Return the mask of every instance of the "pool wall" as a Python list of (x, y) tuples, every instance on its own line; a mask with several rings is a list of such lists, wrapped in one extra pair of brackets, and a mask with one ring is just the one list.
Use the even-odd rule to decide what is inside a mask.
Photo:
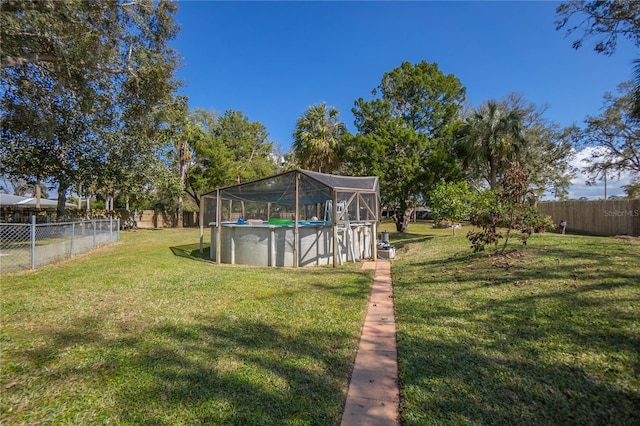
[[(211, 226), (211, 236), (210, 259), (216, 261), (217, 232), (221, 229), (220, 263), (262, 266), (294, 266), (294, 246), (295, 230), (294, 226), (287, 226), (223, 223), (221, 227)], [(306, 225), (298, 227), (299, 237), (299, 266), (333, 264), (333, 228), (329, 225)], [(372, 257), (371, 250), (371, 224), (351, 224), (348, 229), (340, 229), (338, 238), (339, 244), (339, 261), (344, 262), (361, 260)]]

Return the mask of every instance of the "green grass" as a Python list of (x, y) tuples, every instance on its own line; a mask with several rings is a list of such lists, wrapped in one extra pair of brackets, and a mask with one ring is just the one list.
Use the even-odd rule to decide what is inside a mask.
[[(1, 282), (0, 424), (140, 424), (331, 425), (339, 422), (364, 315), (372, 276), (352, 263), (334, 268), (260, 268), (212, 264), (199, 254), (197, 230), (122, 232), (122, 241), (33, 272), (2, 275)], [(555, 234), (534, 235), (525, 248), (514, 241), (507, 257), (472, 254), (463, 228), (453, 237), (450, 230), (434, 230), (427, 224), (411, 224), (411, 234), (390, 234), (398, 252), (392, 268), (397, 318), (402, 420), (405, 425), (460, 424), (640, 424), (640, 244), (635, 240)]]
[(364, 315), (373, 273), (360, 271), (358, 265), (349, 264), (339, 268), (324, 267), (297, 269), (244, 267), (212, 264), (199, 254), (197, 229), (123, 232), (122, 241), (36, 271), (2, 275), (0, 417), (1, 424), (72, 424), (101, 423), (170, 425), (179, 424), (237, 424), (327, 425), (339, 422)]
[(640, 243), (624, 239), (554, 234), (533, 235), (525, 248), (514, 241), (506, 258), (472, 253), (463, 228), (454, 238), (449, 230), (433, 230), (428, 225), (412, 224), (409, 235), (390, 234), (399, 248), (397, 258), (392, 265), (397, 319), (402, 421), (406, 425), (483, 424), (618, 424), (623, 425), (640, 424)]

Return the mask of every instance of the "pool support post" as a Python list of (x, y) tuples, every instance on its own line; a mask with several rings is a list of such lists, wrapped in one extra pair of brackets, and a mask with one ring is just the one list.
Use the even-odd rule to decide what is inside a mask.
[(293, 259), (293, 267), (295, 268), (299, 267), (299, 257), (298, 259), (299, 251), (299, 189), (299, 181), (300, 177), (299, 173), (295, 173), (295, 201), (294, 236)]
[(334, 189), (332, 192), (332, 208), (331, 214), (332, 222), (333, 248), (332, 246), (333, 254), (333, 267), (336, 268), (338, 261), (337, 257), (338, 255), (338, 243), (337, 220), (338, 220), (337, 215), (337, 193)]
[(221, 249), (222, 239), (221, 230), (222, 232), (221, 225), (221, 206), (220, 191), (218, 188), (217, 192), (216, 203), (216, 226), (217, 230), (216, 241), (216, 261), (219, 265), (221, 262)]

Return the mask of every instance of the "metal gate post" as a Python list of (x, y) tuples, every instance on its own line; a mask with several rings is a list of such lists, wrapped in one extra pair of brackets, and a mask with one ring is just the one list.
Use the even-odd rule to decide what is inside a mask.
[(70, 257), (73, 257), (74, 255), (74, 248), (75, 230), (75, 222), (73, 222), (71, 223), (72, 227), (70, 249)]
[(36, 241), (36, 219), (35, 215), (32, 215), (31, 218), (30, 228), (31, 248), (31, 269), (35, 269), (36, 265), (36, 257), (35, 253)]

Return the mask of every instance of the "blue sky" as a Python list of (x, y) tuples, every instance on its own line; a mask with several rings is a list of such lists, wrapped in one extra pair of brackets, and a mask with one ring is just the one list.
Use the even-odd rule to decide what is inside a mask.
[[(605, 91), (614, 92), (617, 85), (632, 77), (632, 60), (640, 55), (628, 40), (619, 40), (616, 52), (610, 57), (593, 52), (590, 42), (578, 51), (571, 48), (572, 38), (566, 38), (564, 31), (555, 31), (556, 3), (546, 1), (442, 2), (229, 2), (179, 1), (177, 20), (182, 29), (173, 44), (183, 57), (183, 66), (177, 76), (186, 83), (181, 92), (190, 98), (190, 107), (223, 113), (227, 109), (240, 110), (252, 121), (258, 121), (265, 125), (272, 141), (284, 152), (289, 152), (295, 122), (309, 106), (324, 102), (341, 110), (340, 118), (350, 131), (355, 131), (351, 109), (355, 100), (361, 97), (368, 99), (384, 73), (397, 67), (404, 61), (415, 63), (422, 61), (435, 62), (444, 73), (456, 75), (467, 89), (467, 99), (473, 107), (489, 99), (500, 99), (510, 92), (522, 92), (527, 100), (550, 107), (546, 116), (562, 125), (581, 124), (585, 116), (598, 114)], [(597, 197), (602, 190), (592, 186), (570, 195)], [(608, 194), (616, 195), (615, 183), (609, 182)], [(576, 188), (585, 180), (578, 177)]]

